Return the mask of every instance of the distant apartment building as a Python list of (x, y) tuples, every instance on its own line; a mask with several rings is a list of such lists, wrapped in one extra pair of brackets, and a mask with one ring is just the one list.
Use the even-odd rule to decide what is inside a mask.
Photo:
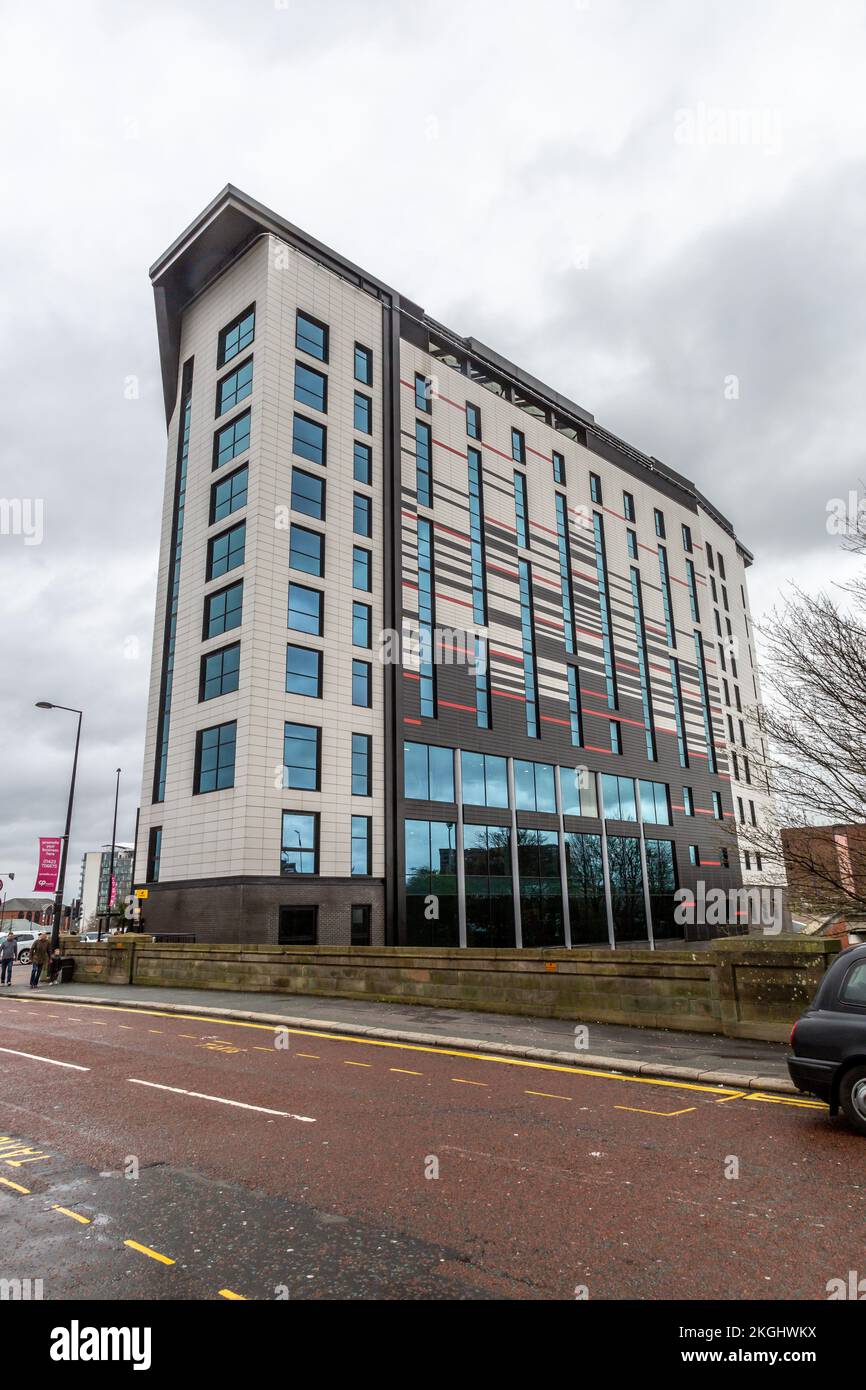
[(111, 845), (97, 851), (87, 852), (83, 855), (78, 896), (81, 902), (80, 920), (83, 926), (91, 917), (108, 912), (111, 901), (111, 877), (115, 883), (115, 901), (119, 903), (130, 894), (134, 853), (132, 846), (115, 846), (113, 875), (110, 874), (111, 860)]
[(752, 715), (761, 703), (746, 585), (751, 556), (729, 522), (689, 480), (605, 430), (590, 413), (473, 338), (458, 336), (390, 287), (229, 185), (152, 267), (169, 443), (135, 885), (147, 888), (144, 928), (219, 940), (505, 947), (648, 944), (707, 933), (675, 920), (674, 890), (778, 883), (778, 868), (740, 851), (737, 830), (769, 809), (760, 731)]
[(782, 827), (780, 836), (792, 909), (812, 913), (848, 911), (856, 913), (866, 906), (866, 824), (838, 824), (796, 828)]

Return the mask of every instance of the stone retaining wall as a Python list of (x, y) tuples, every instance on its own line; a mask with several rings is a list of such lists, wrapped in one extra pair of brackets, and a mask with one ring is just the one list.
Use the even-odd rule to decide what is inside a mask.
[(839, 942), (794, 936), (722, 939), (701, 950), (525, 950), (305, 947), (257, 945), (155, 943), (146, 936), (125, 936), (84, 946), (68, 938), (63, 947), (76, 958), (76, 980), (153, 987), (165, 986), (349, 998), (643, 1026), (779, 1041), (787, 1040), (791, 1025), (810, 1000)]

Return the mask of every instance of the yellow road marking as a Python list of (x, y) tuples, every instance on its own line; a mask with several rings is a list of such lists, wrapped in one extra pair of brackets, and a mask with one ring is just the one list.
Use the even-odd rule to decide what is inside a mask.
[(127, 1025), (119, 1024), (118, 1027), (127, 1030), (134, 1030), (131, 1025)]
[(162, 1035), (164, 1030), (148, 1029), (148, 1032), (152, 1034), (158, 1034)]
[[(320, 1059), (318, 1054), (309, 1054), (300, 1052), (296, 1052), (294, 1055), (299, 1057), (311, 1059)], [(272, 1051), (274, 1049), (267, 1049), (268, 1051)]]
[(462, 1078), (451, 1077), (451, 1081), (458, 1084), (465, 1084), (477, 1086), (488, 1087), (488, 1089), (490, 1084)]
[(573, 1097), (555, 1094), (553, 1093), (545, 1093), (532, 1090), (526, 1090), (524, 1094), (545, 1098), (554, 1098), (564, 1100), (572, 1100)]
[(827, 1110), (827, 1106), (821, 1101), (814, 1100), (797, 1099), (755, 1092), (749, 1092), (745, 1098), (750, 1100), (774, 1104), (780, 1104), (822, 1110)]
[(692, 1113), (696, 1111), (697, 1107), (692, 1107), (672, 1112), (660, 1112), (658, 1111), (617, 1105), (613, 1108), (620, 1110), (666, 1118), (678, 1116), (687, 1113)]
[(343, 1064), (346, 1065), (356, 1067), (371, 1068), (372, 1064), (367, 1063), (343, 1060)]
[(720, 1104), (738, 1100), (745, 1098), (748, 1094), (748, 1092), (738, 1092), (732, 1095), (725, 1096), (720, 1099), (716, 1103)]
[[(253, 1045), (253, 1050), (257, 1050), (273, 1054), (275, 1050), (273, 1047), (264, 1047), (257, 1045)], [(304, 1054), (297, 1054), (300, 1055), (306, 1055)]]
[(52, 1209), (82, 1224), (92, 1224), (91, 1219), (64, 1207), (56, 1204), (52, 1204)]
[(135, 1250), (153, 1259), (166, 1265), (175, 1265), (174, 1260), (162, 1254), (131, 1239), (128, 1239), (123, 1242), (128, 1247)]
[(228, 1300), (243, 1301), (248, 1301), (245, 1296), (239, 1294), (228, 1289), (221, 1289), (219, 1292), (220, 1296)]
[(31, 1194), (31, 1190), (3, 1177), (0, 1177), (0, 1184), (9, 1188), (22, 1194), (29, 1195)]
[(421, 1073), (416, 1071), (400, 1068), (392, 1067), (388, 1070), (395, 1073), (417, 1076), (424, 1075)]
[[(385, 1048), (461, 1058), (509, 1066), (607, 1079), (623, 1082), (690, 1091), (733, 1098), (734, 1088), (713, 1084), (640, 1076), (628, 1073), (532, 1060), (425, 1044), (369, 1038), (293, 1026), (260, 1023), (220, 1018), (222, 1026), (252, 1029), (274, 1033), (279, 1030), (305, 1037), (311, 1037), (363, 1046)], [(117, 1014), (123, 1012), (212, 1025), (214, 1019), (196, 1015), (173, 1014), (157, 1010), (137, 1009), (122, 1005), (84, 1004), (56, 1001), (53, 1007), (64, 1007), (72, 1009), (110, 1009)], [(749, 1093), (749, 1099), (761, 1099), (779, 1104), (827, 1109), (821, 1102), (804, 1101), (782, 1096), (765, 1096), (759, 1093)]]

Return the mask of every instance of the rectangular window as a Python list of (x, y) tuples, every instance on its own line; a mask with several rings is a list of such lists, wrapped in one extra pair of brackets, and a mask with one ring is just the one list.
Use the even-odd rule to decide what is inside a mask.
[(584, 766), (570, 768), (560, 767), (559, 772), (563, 814), (568, 815), (598, 818), (598, 806), (595, 775)]
[[(404, 821), (405, 847), (405, 882), (408, 943), (414, 945), (457, 946), (459, 941), (457, 894), (457, 863), (455, 826), (453, 822), (408, 820)], [(429, 894), (434, 894), (438, 905), (438, 918), (429, 919)]]
[(575, 651), (575, 635), (572, 590), (572, 568), (566, 502), (562, 493), (554, 493), (557, 530), (557, 542), (565, 652), (573, 655)]
[(473, 638), (474, 654), (474, 678), (476, 702), (476, 723), (479, 728), (490, 729), (492, 722), (492, 709), (489, 655), (487, 639), (476, 634)]
[(204, 610), (203, 641), (240, 626), (242, 621), (243, 599), (243, 582), (241, 581), (209, 595), (205, 598)]
[(693, 551), (693, 545), (691, 529), (688, 525), (682, 523), (682, 538), (684, 550), (691, 554)]
[(245, 555), (245, 521), (210, 539), (208, 543), (206, 578), (209, 581), (243, 564)]
[(363, 547), (353, 546), (353, 561), (352, 580), (353, 588), (367, 592), (372, 592), (372, 553)]
[(481, 415), (480, 408), (476, 405), (466, 402), (466, 430), (469, 437), (480, 441), (482, 437), (481, 430)]
[(553, 476), (555, 484), (566, 486), (565, 462), (564, 455), (553, 450), (552, 457)]
[(146, 872), (146, 880), (150, 883), (159, 882), (159, 875), (161, 852), (162, 826), (152, 826), (149, 831)]
[(286, 722), (284, 726), (283, 788), (316, 791), (320, 790), (320, 763), (321, 731), (318, 727)]
[(723, 808), (720, 793), (717, 791), (712, 791), (712, 797), (714, 817), (719, 820), (723, 820)]
[(219, 370), (247, 348), (253, 342), (255, 329), (255, 303), (246, 309), (219, 333), (217, 366)]
[(476, 623), (487, 625), (487, 609), (485, 565), (484, 516), (483, 472), (480, 450), (470, 446), (467, 451), (470, 530), (470, 556), (472, 587), (473, 618)]
[(725, 562), (723, 556), (717, 552), (718, 566), (718, 571), (722, 581), (726, 580)]
[(369, 876), (371, 872), (371, 818), (366, 816), (351, 816), (351, 876)]
[(230, 373), (218, 381), (217, 386), (215, 416), (219, 416), (240, 403), (251, 395), (253, 375), (253, 359), (250, 357)]
[(625, 519), (629, 522), (634, 524), (636, 520), (634, 498), (631, 493), (623, 491), (623, 506)]
[(654, 509), (654, 519), (655, 533), (658, 538), (664, 539), (666, 534), (665, 529), (665, 522), (663, 513), (659, 509)]
[(418, 631), (420, 652), (419, 671), (419, 691), (420, 711), (422, 718), (435, 718), (437, 713), (436, 673), (433, 648), (435, 625), (434, 563), (434, 543), (431, 522), (419, 517), (417, 525), (418, 569)]
[(728, 868), (730, 867), (729, 854), (727, 847), (721, 847), (720, 852), (720, 859), (721, 867)]
[(432, 413), (432, 383), (430, 379), (416, 372), (415, 377), (415, 409), (426, 414)]
[(304, 352), (320, 361), (327, 362), (329, 353), (329, 331), (326, 325), (299, 310), (296, 319), (296, 334), (295, 343), (296, 349)]
[(517, 539), (518, 546), (525, 549), (529, 548), (528, 512), (526, 479), (524, 474), (515, 469), (513, 477), (515, 512)]
[(365, 494), (354, 493), (353, 500), (353, 533), (369, 538), (372, 534), (372, 499)]
[(372, 484), (372, 451), (370, 446), (360, 441), (355, 440), (353, 454), (353, 473), (354, 481), (368, 485)]
[(432, 506), (432, 438), (430, 426), (424, 422), (416, 421), (415, 426), (416, 454), (416, 486), (417, 500), (420, 505), (428, 507)]
[(517, 854), (520, 885), (520, 904), (523, 944), (529, 948), (564, 946), (564, 932), (559, 855), (559, 837), (556, 831), (532, 829), (523, 829), (518, 834)]
[(355, 796), (368, 797), (372, 795), (372, 738), (369, 734), (357, 733), (352, 733), (351, 768), (351, 794)]
[(755, 867), (757, 871), (762, 871), (762, 856), (759, 852), (755, 852)]
[(326, 427), (296, 413), (293, 419), (293, 438), (292, 449), (294, 454), (307, 459), (322, 466), (326, 466)]
[(452, 748), (408, 742), (404, 744), (404, 795), (410, 799), (451, 803), (455, 801), (454, 776), (454, 752)]
[(683, 804), (684, 814), (688, 817), (694, 817), (695, 812), (694, 807), (694, 802), (692, 789), (687, 786), (683, 788)]
[(507, 771), (507, 763), (504, 757), (464, 751), (460, 753), (463, 802), (468, 805), (479, 805), (491, 808), (507, 809), (509, 805)]
[(351, 946), (369, 946), (371, 942), (371, 908), (369, 904), (351, 905)]
[(198, 731), (196, 738), (194, 785), (194, 794), (200, 794), (233, 787), (234, 783), (237, 723), (234, 721)]
[(642, 590), (639, 569), (631, 567), (631, 584), (636, 640), (647, 758), (651, 761), (657, 760), (657, 751), (651, 685), (649, 670), (650, 666), (644, 616)]
[(638, 549), (637, 536), (635, 530), (627, 529), (627, 551), (629, 559), (636, 561), (638, 560)]
[(294, 394), (294, 399), (298, 402), (315, 409), (323, 413), (327, 413), (327, 377), (322, 373), (305, 365), (301, 361), (295, 363)]
[(511, 434), (511, 442), (512, 458), (519, 463), (525, 464), (526, 460), (526, 454), (525, 435), (519, 430), (512, 427)]
[(515, 794), (516, 809), (556, 814), (554, 767), (550, 765), (515, 759), (514, 764)]
[(288, 591), (288, 616), (287, 627), (293, 630), (321, 636), (323, 629), (323, 595), (321, 591), (291, 582)]
[(633, 779), (602, 773), (601, 778), (603, 813), (605, 819), (624, 821), (637, 821), (637, 812)]
[(317, 874), (319, 870), (319, 817), (317, 813), (304, 813), (285, 810), (282, 814), (281, 856), (281, 875)]
[(592, 502), (598, 505), (602, 505), (603, 503), (601, 478), (596, 474), (591, 472), (589, 476), (590, 478), (590, 492)]
[(247, 410), (235, 418), (228, 424), (215, 432), (212, 465), (213, 470), (220, 468), (247, 450), (250, 443), (251, 413)]
[(696, 577), (694, 565), (691, 559), (686, 559), (686, 565), (688, 588), (692, 621), (696, 623), (700, 623), (700, 615), (698, 601)]
[(540, 716), (538, 694), (531, 567), (522, 559), (518, 565), (519, 581), (521, 638), (524, 672), (524, 689), (527, 735), (532, 738), (540, 738)]
[(621, 756), (622, 753), (622, 737), (620, 724), (615, 720), (609, 721), (609, 731), (611, 752)]
[(371, 386), (373, 382), (373, 355), (370, 349), (356, 342), (354, 350), (354, 376), (356, 380), (363, 384)]
[(303, 905), (301, 906), (281, 906), (279, 911), (278, 934), (278, 943), (293, 946), (313, 946), (317, 944), (317, 923), (318, 905)]
[(466, 913), (467, 945), (514, 948), (515, 939), (511, 844), (511, 833), (509, 827), (474, 825), (464, 826), (463, 851), (466, 891)]
[(694, 845), (689, 845), (689, 860), (691, 865), (699, 867), (701, 863), (699, 846)]
[(668, 788), (666, 784), (651, 781), (639, 780), (639, 786), (641, 813), (641, 820), (645, 823), (667, 825), (672, 824), (669, 801)]
[(372, 611), (371, 606), (359, 601), (353, 601), (352, 608), (352, 645), (370, 649), (371, 645), (371, 619)]
[(199, 702), (205, 701), (238, 690), (239, 680), (240, 642), (203, 655), (200, 664)]
[(695, 650), (704, 725), (708, 764), (709, 769), (713, 774), (718, 772), (715, 749), (709, 689), (705, 663), (703, 640), (701, 635), (697, 630), (694, 634)]
[(354, 394), (354, 408), (353, 412), (354, 428), (362, 433), (372, 434), (372, 399), (357, 390)]
[(576, 746), (583, 746), (582, 708), (577, 668), (569, 663), (566, 667), (567, 678), (571, 739), (572, 744)]
[[(602, 643), (607, 701), (609, 708), (615, 710), (618, 706), (618, 692), (613, 637), (613, 621), (609, 587), (605, 537), (603, 519), (600, 513), (594, 511), (593, 516), (597, 584), (599, 597)], [(619, 746), (613, 751), (622, 751)]]
[(321, 698), (322, 676), (322, 652), (291, 644), (287, 645), (286, 673), (286, 692), (314, 698)]
[(227, 476), (214, 483), (211, 488), (209, 523), (212, 525), (245, 506), (247, 501), (248, 475), (248, 466), (244, 465)]
[(294, 466), (292, 473), (291, 508), (321, 521), (325, 521), (325, 480)]
[(706, 546), (706, 554), (708, 566), (711, 570), (715, 568), (713, 552), (712, 548), (708, 543)]
[(372, 706), (372, 681), (371, 677), (372, 667), (370, 663), (359, 659), (352, 659), (352, 702), (353, 706), (368, 708)]
[(324, 575), (324, 558), (325, 538), (323, 534), (293, 523), (290, 528), (289, 559), (289, 568), (320, 577)]
[(658, 548), (658, 555), (667, 642), (669, 647), (677, 647), (676, 631), (673, 619), (673, 607), (669, 572), (666, 548), (660, 544)]

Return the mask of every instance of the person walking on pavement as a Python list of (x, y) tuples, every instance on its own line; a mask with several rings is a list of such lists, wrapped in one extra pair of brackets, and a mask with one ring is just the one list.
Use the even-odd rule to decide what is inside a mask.
[(33, 945), (31, 956), (31, 969), (30, 988), (37, 988), (42, 971), (49, 958), (49, 945), (46, 933), (41, 933)]
[(0, 984), (12, 985), (12, 966), (18, 955), (17, 941), (11, 928), (6, 938), (0, 942)]

